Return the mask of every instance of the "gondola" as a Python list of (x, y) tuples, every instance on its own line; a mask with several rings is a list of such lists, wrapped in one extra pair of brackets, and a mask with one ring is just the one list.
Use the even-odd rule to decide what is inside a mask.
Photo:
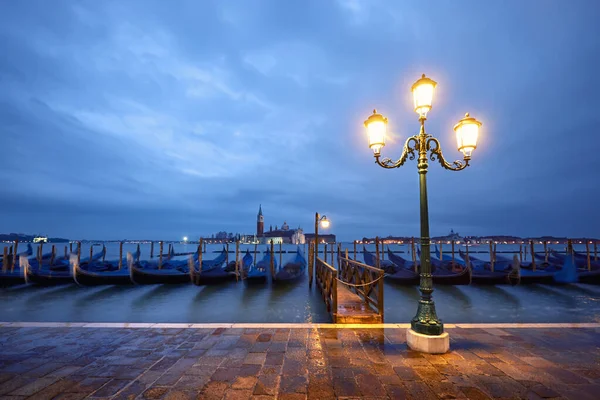
[(300, 279), (305, 275), (307, 267), (307, 261), (302, 251), (298, 245), (296, 255), (293, 260), (288, 262), (281, 266), (275, 275), (275, 282), (278, 283), (292, 282)]
[(192, 283), (199, 286), (207, 284), (228, 281), (236, 278), (236, 272), (227, 270), (223, 266), (226, 260), (227, 254), (224, 247), (221, 254), (213, 260), (202, 261), (202, 266), (198, 269), (198, 259), (195, 260), (190, 271)]
[(119, 266), (119, 260), (88, 264), (83, 268), (77, 261), (76, 256), (71, 255), (71, 265), (73, 278), (78, 285), (86, 286), (107, 285), (111, 285), (132, 284), (128, 265), (135, 260), (139, 261), (140, 253), (140, 248), (138, 244), (136, 252), (132, 254), (128, 253), (121, 261)]
[[(394, 254), (388, 249), (388, 256), (389, 260), (380, 260), (380, 264), (385, 266), (384, 273), (385, 271), (384, 279), (399, 285), (409, 285), (413, 286), (419, 284), (420, 278), (417, 273), (410, 269), (410, 266), (406, 260)], [(368, 251), (363, 246), (363, 257), (365, 264), (376, 267), (376, 256)]]
[[(23, 284), (25, 283), (24, 271), (21, 267), (21, 256), (26, 258), (33, 254), (32, 246), (28, 243), (26, 251), (17, 254), (15, 265), (13, 265), (13, 257), (11, 253), (9, 256), (7, 266), (0, 271), (0, 286), (5, 286)], [(3, 260), (3, 256), (1, 259)]]
[[(503, 260), (501, 261), (496, 260), (494, 264), (494, 271), (491, 270), (491, 263), (469, 255), (468, 260), (470, 264), (472, 273), (472, 278), (471, 276), (472, 283), (479, 285), (513, 284), (519, 283), (517, 279), (511, 279), (509, 278), (517, 273), (513, 269), (511, 264)], [(459, 250), (460, 257), (466, 262), (467, 258), (466, 254)]]
[(262, 259), (253, 265), (250, 266), (245, 274), (244, 280), (246, 284), (251, 284), (264, 283), (267, 281), (268, 271), (270, 271), (270, 264), (272, 259), (274, 268), (277, 268), (277, 261), (275, 257), (272, 257), (271, 251), (267, 249)]
[[(21, 263), (24, 263), (24, 273), (26, 282), (41, 285), (55, 285), (73, 283), (73, 277), (72, 272), (68, 262), (65, 267), (62, 262), (60, 265), (47, 265), (42, 261), (41, 265), (39, 261), (34, 259), (30, 260), (25, 257), (21, 257)], [(88, 258), (80, 260), (80, 264), (93, 262), (99, 260), (105, 256), (106, 252), (105, 246), (102, 246), (102, 250)]]
[(239, 269), (241, 276), (242, 279), (244, 279), (244, 276), (250, 269), (254, 260), (254, 259), (249, 250), (247, 250), (243, 257), (241, 261), (241, 268)]
[(509, 275), (509, 281), (513, 284), (552, 284), (556, 282), (554, 277), (557, 272), (557, 269), (543, 270), (535, 270), (522, 268), (517, 256), (513, 255), (513, 266), (514, 272)]
[[(439, 260), (431, 257), (432, 273), (433, 284), (450, 285), (468, 285), (471, 281), (471, 269), (468, 267), (462, 268), (460, 272), (456, 272), (449, 269)], [(386, 272), (385, 279), (398, 283), (407, 284), (415, 284), (419, 282), (421, 276), (414, 272), (414, 262), (406, 260), (388, 250), (389, 261), (396, 265), (397, 269), (392, 272)], [(374, 266), (375, 257), (370, 253), (363, 249), (363, 254), (367, 265)], [(412, 273), (407, 275), (406, 271)], [(418, 263), (417, 270), (419, 270)]]
[[(136, 284), (179, 284), (188, 283), (192, 280), (189, 266), (190, 260), (172, 260), (175, 254), (171, 248), (171, 252), (157, 261), (134, 261), (134, 257), (128, 253), (128, 270), (130, 281)], [(194, 256), (190, 256), (192, 265), (198, 260), (198, 255), (196, 252)]]
[[(569, 266), (573, 264), (572, 268), (575, 272), (576, 276), (576, 282), (590, 284), (600, 284), (600, 265), (594, 262), (590, 262), (590, 267), (588, 270), (587, 261), (587, 255), (575, 255), (571, 257), (557, 253), (553, 253), (554, 257), (561, 260), (564, 264)], [(568, 282), (574, 281), (572, 275), (568, 276), (569, 272), (566, 272), (567, 276), (565, 278), (562, 274), (558, 274), (558, 280)]]
[[(432, 268), (432, 276), (434, 284), (451, 285), (469, 285), (472, 281), (472, 271), (469, 265), (462, 266), (455, 262), (445, 262), (437, 258), (430, 255), (430, 260)], [(420, 258), (420, 249), (417, 247), (417, 253)]]

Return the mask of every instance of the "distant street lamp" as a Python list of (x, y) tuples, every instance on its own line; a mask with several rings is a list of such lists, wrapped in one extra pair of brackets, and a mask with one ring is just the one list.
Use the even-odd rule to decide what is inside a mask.
[(188, 237), (186, 236), (184, 236), (183, 239), (184, 242), (187, 242), (188, 241)]
[(420, 129), (419, 134), (409, 137), (405, 142), (401, 156), (397, 161), (393, 161), (389, 158), (380, 159), (380, 151), (385, 145), (385, 138), (388, 120), (374, 110), (372, 114), (364, 123), (368, 133), (369, 146), (374, 152), (376, 163), (382, 167), (389, 169), (401, 167), (409, 157), (412, 161), (418, 156), (418, 164), (420, 195), (420, 215), (421, 225), (420, 290), (421, 294), (416, 315), (411, 322), (411, 328), (408, 332), (407, 339), (408, 345), (415, 350), (433, 353), (446, 352), (449, 348), (449, 337), (444, 331), (442, 322), (438, 319), (432, 297), (433, 288), (431, 271), (429, 226), (426, 175), (428, 167), (428, 158), (432, 161), (438, 161), (443, 168), (454, 171), (464, 170), (469, 164), (472, 152), (476, 148), (479, 131), (482, 124), (467, 113), (454, 127), (458, 150), (464, 154), (464, 161), (447, 162), (443, 156), (439, 140), (425, 132), (426, 115), (432, 108), (433, 94), (437, 83), (424, 75), (414, 83), (411, 89), (413, 95), (415, 112), (419, 115)]

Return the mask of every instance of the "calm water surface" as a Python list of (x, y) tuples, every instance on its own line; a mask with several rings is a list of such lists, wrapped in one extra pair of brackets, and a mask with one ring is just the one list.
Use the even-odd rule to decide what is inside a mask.
[[(306, 278), (294, 284), (282, 285), (247, 286), (241, 282), (199, 287), (192, 285), (165, 285), (80, 287), (74, 284), (54, 287), (19, 286), (0, 289), (0, 321), (104, 322), (186, 322), (190, 323), (213, 322), (331, 322), (320, 294), (316, 288), (309, 289)], [(600, 322), (600, 286), (573, 284), (564, 286), (526, 285), (513, 287), (506, 285), (488, 287), (476, 286), (436, 286), (434, 294), (438, 315), (447, 323), (470, 322)], [(414, 316), (419, 295), (418, 288), (385, 284), (385, 322), (408, 322)], [(112, 243), (107, 246), (107, 258), (118, 258), (118, 244)], [(176, 245), (175, 252), (193, 251), (194, 245)], [(209, 246), (204, 258), (212, 258), (220, 246)], [(149, 245), (143, 245), (142, 250), (143, 258), (149, 258)], [(282, 251), (295, 251), (295, 246), (285, 245)], [(406, 247), (392, 246), (395, 251), (406, 251)], [(294, 256), (285, 252), (282, 256), (283, 261)], [(125, 245), (126, 252), (134, 249), (136, 245)], [(249, 249), (253, 250), (255, 246), (242, 246), (243, 251)], [(155, 244), (155, 255), (159, 248)], [(258, 250), (265, 250), (264, 244)], [(84, 247), (83, 253), (90, 252)]]

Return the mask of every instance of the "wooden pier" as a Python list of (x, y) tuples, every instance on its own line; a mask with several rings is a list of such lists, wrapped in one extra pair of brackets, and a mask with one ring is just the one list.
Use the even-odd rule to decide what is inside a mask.
[(346, 257), (338, 257), (339, 271), (319, 258), (316, 259), (315, 272), (316, 283), (322, 295), (334, 323), (366, 324), (383, 323), (384, 319), (384, 308), (383, 271), (350, 259)]

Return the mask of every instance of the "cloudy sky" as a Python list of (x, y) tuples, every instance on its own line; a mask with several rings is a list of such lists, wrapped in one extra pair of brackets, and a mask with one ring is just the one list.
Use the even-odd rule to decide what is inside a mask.
[(397, 158), (406, 137), (418, 132), (418, 120), (411, 107), (410, 85), (424, 72), (439, 83), (427, 130), (441, 139), (446, 158), (460, 158), (451, 128), (467, 111), (484, 123), (472, 166), (461, 172), (444, 171), (437, 163), (430, 167), (429, 182), (431, 233), (439, 236), (453, 228), (461, 234), (487, 234), (600, 236), (599, 123), (600, 6), (595, 0), (475, 1), (402, 2), (393, 0), (229, 1), (104, 0), (100, 1), (1, 1), (0, 7), (0, 232), (42, 233), (56, 237), (109, 239), (130, 238), (175, 239), (220, 231), (254, 232), (258, 205), (262, 204), (267, 226), (287, 223), (311, 233), (315, 210), (328, 215), (336, 235), (345, 241), (372, 235), (419, 235), (418, 175), (414, 161), (395, 171), (376, 166), (361, 123), (375, 107), (390, 119), (390, 137), (382, 155)]

